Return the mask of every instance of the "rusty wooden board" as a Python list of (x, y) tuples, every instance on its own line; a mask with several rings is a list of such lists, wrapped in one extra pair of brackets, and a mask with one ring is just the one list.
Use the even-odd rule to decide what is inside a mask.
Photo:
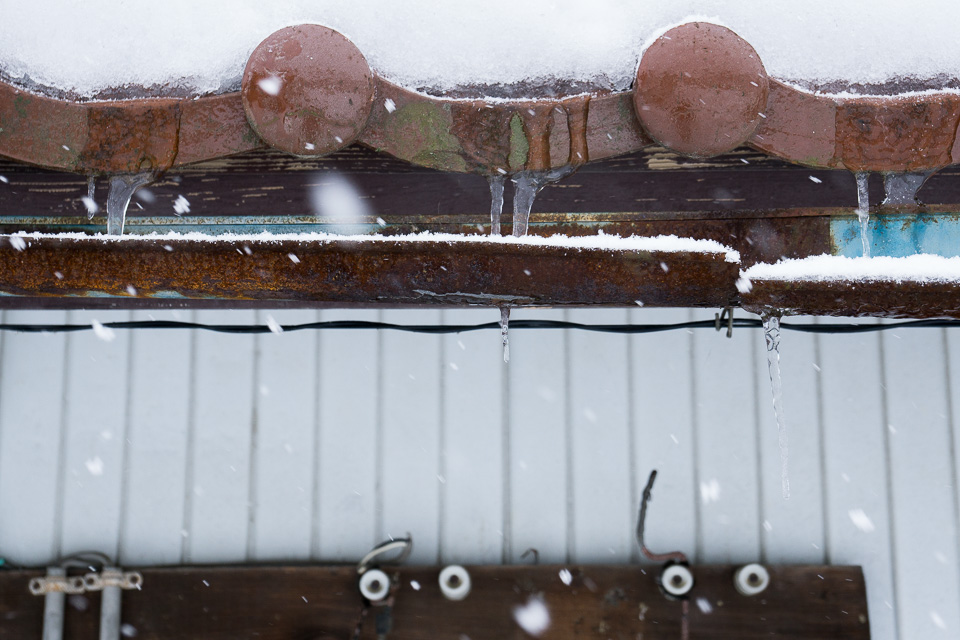
[[(438, 587), (438, 568), (403, 568), (397, 571), (400, 587), (395, 596), (389, 640), (413, 640), (468, 637), (474, 640), (530, 637), (515, 622), (514, 609), (540, 597), (550, 613), (550, 625), (541, 637), (545, 640), (584, 637), (624, 640), (680, 639), (684, 602), (664, 597), (657, 583), (659, 567), (621, 566), (569, 566), (570, 585), (560, 578), (561, 566), (467, 567), (473, 584), (469, 595), (460, 602), (445, 600)], [(354, 567), (299, 567), (195, 567), (143, 569), (143, 590), (123, 592), (122, 621), (138, 640), (162, 640), (187, 637), (207, 640), (255, 638), (281, 640), (352, 637), (362, 606)], [(743, 596), (734, 588), (734, 566), (692, 566), (695, 582), (686, 605), (691, 640), (756, 640), (771, 638), (865, 640), (870, 637), (865, 584), (860, 567), (802, 566), (770, 566), (771, 584), (760, 596)], [(28, 594), (28, 580), (43, 574), (35, 571), (0, 572), (0, 639), (40, 638), (44, 598)], [(65, 640), (96, 637), (99, 620), (99, 595), (94, 592), (68, 598), (65, 628)], [(361, 638), (374, 639), (375, 607), (365, 619)]]
[(218, 299), (226, 301), (256, 300), (266, 305), (282, 302), (304, 307), (382, 305), (637, 306), (726, 306), (734, 302), (738, 265), (727, 261), (723, 253), (640, 251), (491, 242), (373, 239), (176, 239), (125, 236), (121, 239), (45, 236), (35, 237), (0, 237), (0, 307), (29, 307), (31, 298), (59, 298), (65, 307), (82, 307), (84, 298), (134, 299), (162, 306), (190, 300)]

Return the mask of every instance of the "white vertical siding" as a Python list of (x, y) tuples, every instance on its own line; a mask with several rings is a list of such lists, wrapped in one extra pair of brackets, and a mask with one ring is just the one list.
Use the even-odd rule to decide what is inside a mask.
[[(497, 331), (442, 336), (347, 330), (243, 336), (179, 330), (122, 331), (108, 343), (91, 334), (0, 334), (0, 554), (22, 564), (44, 564), (62, 553), (91, 548), (119, 556), (124, 564), (148, 564), (293, 560), (353, 561), (388, 535), (414, 534), (414, 562), (520, 562), (524, 550), (536, 548), (544, 562), (637, 562), (633, 536), (637, 502), (651, 467), (660, 471), (648, 522), (648, 544), (656, 551), (681, 549), (698, 562), (847, 563), (864, 565), (875, 639), (954, 638), (960, 628), (957, 465), (960, 417), (960, 333), (941, 330), (897, 330), (881, 334), (810, 335), (784, 331), (781, 349), (790, 449), (791, 498), (781, 499), (777, 434), (760, 331), (735, 330), (733, 340), (704, 329), (629, 336), (558, 330), (512, 331), (510, 365), (503, 365)], [(358, 318), (415, 324), (495, 322), (496, 310), (270, 312), (279, 323)], [(512, 318), (563, 318), (584, 323), (669, 323), (713, 317), (711, 311), (633, 309), (596, 311), (515, 310)], [(4, 322), (48, 323), (127, 320), (131, 313), (4, 312)], [(268, 312), (204, 312), (176, 314), (205, 323), (265, 323)], [(172, 312), (137, 312), (135, 318), (173, 318)]]

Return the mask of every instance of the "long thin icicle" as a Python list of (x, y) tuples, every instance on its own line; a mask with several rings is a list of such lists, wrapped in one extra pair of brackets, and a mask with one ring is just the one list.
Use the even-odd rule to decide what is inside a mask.
[(869, 192), (868, 188), (869, 178), (869, 173), (864, 171), (859, 172), (855, 172), (858, 194), (858, 204), (857, 213), (860, 224), (860, 233), (862, 244), (862, 253), (863, 257), (871, 257), (871, 251), (870, 249), (871, 241), (869, 230)]
[(783, 405), (782, 381), (780, 367), (780, 355), (779, 351), (780, 335), (780, 316), (772, 315), (763, 315), (763, 323), (768, 367), (773, 398), (773, 406), (777, 422), (781, 468), (781, 476), (782, 494), (784, 499), (790, 499), (790, 488), (788, 470), (788, 434)]
[(491, 235), (501, 235), (501, 217), (503, 206), (505, 176), (501, 175), (496, 175), (488, 177), (489, 186), (491, 195)]

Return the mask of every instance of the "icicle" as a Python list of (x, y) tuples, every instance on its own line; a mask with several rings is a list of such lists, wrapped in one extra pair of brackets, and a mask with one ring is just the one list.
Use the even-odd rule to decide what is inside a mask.
[(509, 329), (510, 307), (500, 307), (500, 321), (501, 337), (503, 353), (503, 359), (505, 363), (509, 363), (509, 337), (508, 333)]
[(518, 173), (512, 178), (515, 188), (513, 203), (513, 235), (517, 237), (527, 235), (530, 213), (537, 193), (546, 185), (559, 180), (573, 172), (576, 168), (572, 166), (567, 166), (546, 171), (523, 171)]
[(773, 405), (777, 423), (781, 466), (781, 474), (782, 494), (784, 499), (789, 499), (790, 493), (788, 470), (788, 435), (783, 406), (779, 345), (780, 341), (780, 316), (771, 314), (762, 316), (768, 366), (773, 398)]
[(862, 253), (863, 257), (870, 257), (871, 253), (870, 248), (871, 242), (869, 232), (869, 192), (868, 188), (869, 176), (868, 172), (860, 171), (862, 172), (855, 172), (858, 194), (858, 206), (856, 210), (860, 224), (860, 232), (862, 244)]
[(917, 205), (917, 193), (927, 179), (932, 175), (932, 171), (925, 172), (892, 172), (884, 174), (885, 198), (882, 205)]
[(488, 177), (491, 196), (491, 235), (501, 235), (501, 216), (503, 207), (504, 185), (505, 178), (502, 174)]
[(107, 205), (107, 235), (122, 235), (125, 219), (126, 211), (132, 196), (137, 189), (152, 182), (155, 177), (153, 173), (142, 173), (138, 174), (131, 174), (115, 175), (110, 178)]

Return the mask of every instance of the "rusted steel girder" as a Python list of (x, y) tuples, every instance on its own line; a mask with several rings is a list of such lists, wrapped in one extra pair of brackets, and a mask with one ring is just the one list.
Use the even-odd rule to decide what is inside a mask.
[(854, 317), (916, 318), (949, 318), (960, 319), (960, 283), (933, 282), (889, 281), (816, 281), (800, 280), (792, 281), (751, 279), (752, 290), (740, 296), (740, 306), (749, 312), (758, 314), (771, 313), (787, 315), (808, 315)]
[(185, 306), (211, 300), (307, 307), (379, 305), (408, 306), (637, 306), (723, 307), (734, 303), (738, 265), (725, 260), (723, 253), (650, 252), (486, 242), (407, 241), (388, 239), (301, 240), (287, 239), (172, 239), (161, 237), (127, 237), (113, 240), (102, 237), (62, 236), (0, 236), (0, 307), (84, 307), (86, 300), (103, 307), (103, 298), (114, 298), (118, 306)]
[[(150, 171), (157, 173), (182, 165), (241, 152), (265, 145), (257, 130), (273, 145), (302, 156), (328, 153), (356, 140), (409, 162), (436, 169), (489, 175), (554, 169), (632, 152), (656, 141), (685, 154), (706, 158), (744, 142), (774, 156), (813, 167), (885, 172), (932, 171), (960, 161), (960, 95), (937, 93), (902, 97), (838, 98), (806, 93), (768, 77), (755, 51), (732, 31), (709, 23), (689, 23), (671, 30), (644, 52), (633, 91), (517, 100), (469, 100), (429, 96), (405, 89), (371, 73), (357, 48), (335, 31), (312, 25), (286, 28), (269, 37), (250, 57), (241, 92), (191, 99), (136, 99), (107, 102), (67, 102), (34, 94), (0, 82), (0, 155), (46, 167), (93, 175)], [(301, 82), (313, 69), (320, 85)], [(283, 46), (283, 56), (267, 55), (269, 49)]]

